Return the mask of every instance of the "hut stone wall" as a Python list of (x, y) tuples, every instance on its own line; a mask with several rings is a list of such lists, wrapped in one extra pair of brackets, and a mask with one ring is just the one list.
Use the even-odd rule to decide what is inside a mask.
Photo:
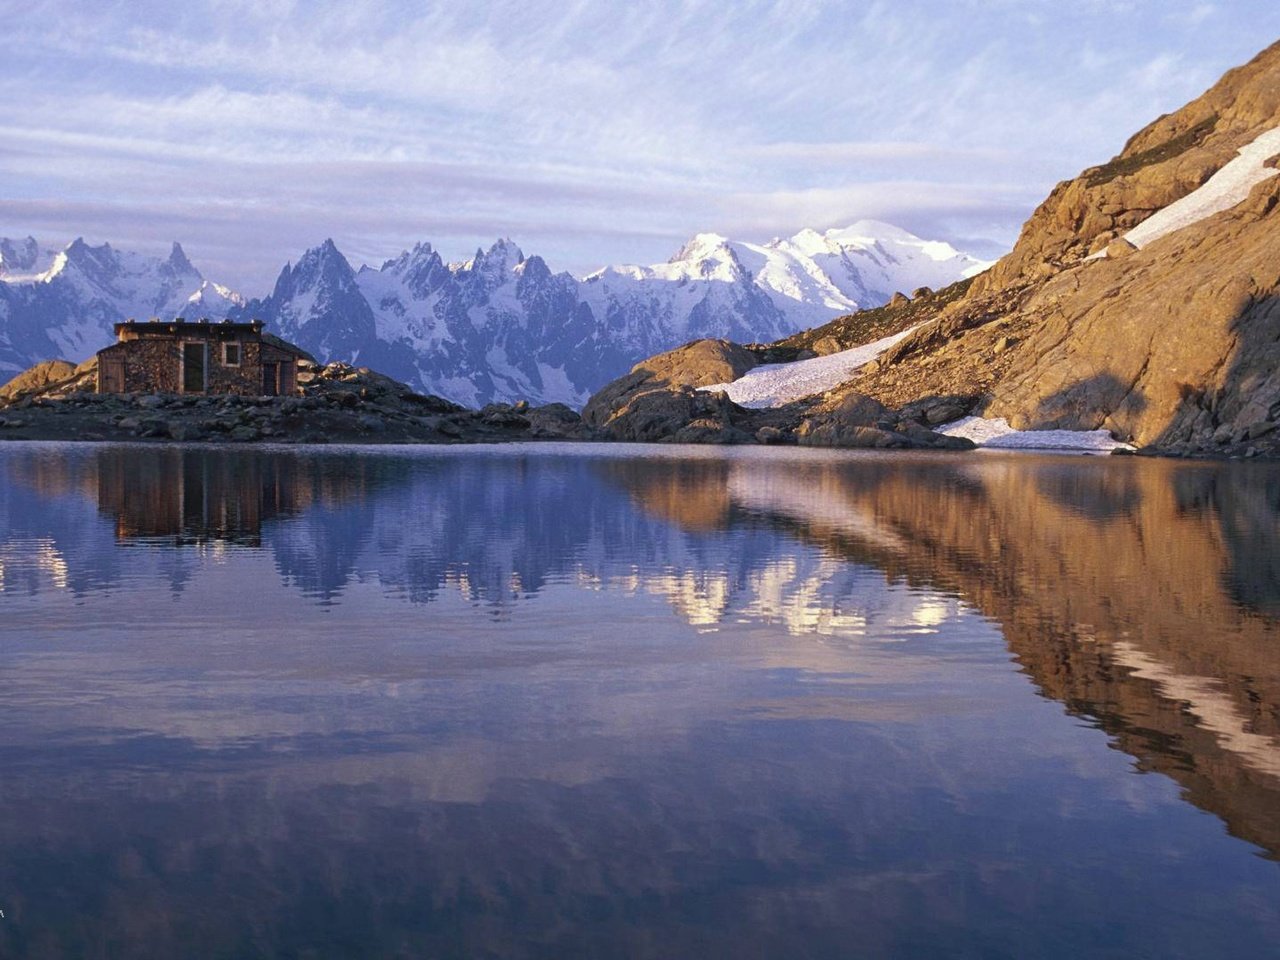
[(296, 366), (300, 354), (262, 339), (260, 324), (221, 324), (204, 322), (200, 323), (154, 323), (117, 325), (119, 341), (99, 352), (98, 393), (169, 393), (263, 395), (290, 395), (297, 391)]

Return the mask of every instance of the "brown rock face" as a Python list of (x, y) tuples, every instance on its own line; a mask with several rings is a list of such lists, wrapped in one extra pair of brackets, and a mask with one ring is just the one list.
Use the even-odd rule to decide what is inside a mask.
[(74, 365), (64, 360), (56, 359), (38, 364), (21, 373), (0, 387), (0, 401), (11, 399), (21, 394), (40, 390), (48, 386), (71, 378), (78, 371)]
[(1267, 200), (1280, 192), (1280, 183), (1261, 183), (1248, 202), (1207, 222), (1178, 232), (1120, 261), (1098, 260), (1054, 278), (1034, 294), (1025, 309), (1044, 318), (1026, 337), (1022, 361), (994, 388), (990, 413), (1030, 427), (1108, 428), (1141, 444), (1205, 443), (1225, 424), (1231, 436), (1280, 412), (1280, 265), (1274, 252), (1280, 248), (1280, 220)]
[(1237, 150), (1280, 121), (1280, 46), (1277, 42), (1244, 66), (1229, 71), (1204, 95), (1175, 112), (1159, 118), (1131, 138), (1121, 153), (1106, 164), (1088, 169), (1077, 178), (1059, 184), (1028, 220), (1014, 249), (975, 283), (975, 294), (989, 292), (1018, 281), (1042, 278), (1087, 254), (1100, 234), (1126, 232), (1156, 211), (1193, 191), (1234, 156)]

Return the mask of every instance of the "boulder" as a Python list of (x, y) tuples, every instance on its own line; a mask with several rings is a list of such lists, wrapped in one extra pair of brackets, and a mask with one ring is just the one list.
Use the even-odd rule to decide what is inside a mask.
[(1137, 251), (1138, 248), (1131, 242), (1123, 237), (1117, 237), (1109, 242), (1105, 249), (1106, 256), (1110, 259), (1121, 259), (1128, 256)]
[(899, 419), (904, 420), (911, 420), (930, 426), (934, 426), (952, 422), (969, 414), (976, 404), (977, 398), (972, 396), (952, 395), (926, 397), (905, 406), (899, 411)]
[(877, 400), (864, 394), (854, 392), (846, 395), (825, 413), (825, 418), (839, 422), (847, 426), (872, 426), (886, 419), (889, 414), (888, 408)]
[(531, 436), (549, 439), (586, 439), (590, 432), (579, 414), (562, 403), (552, 403), (537, 407), (528, 407), (524, 414), (530, 424)]
[(814, 356), (826, 356), (845, 350), (846, 346), (833, 336), (826, 336), (815, 341), (812, 345), (812, 351)]

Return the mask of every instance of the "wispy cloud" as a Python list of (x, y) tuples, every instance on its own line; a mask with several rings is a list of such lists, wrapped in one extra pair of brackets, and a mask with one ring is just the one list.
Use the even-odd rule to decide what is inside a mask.
[(128, 246), (179, 236), (211, 274), (254, 289), (304, 247), (332, 234), (355, 256), (384, 257), (419, 239), (457, 244), (461, 253), (501, 232), (577, 270), (619, 259), (660, 259), (696, 229), (722, 229), (770, 236), (868, 215), (897, 220), (914, 229), (1009, 240), (1051, 183), (1111, 154), (1139, 125), (1199, 93), (1223, 69), (1252, 55), (1258, 36), (1280, 29), (1280, 11), (1262, 0), (1247, 0), (1249, 17), (1216, 17), (1212, 5), (1184, 0), (1065, 4), (1042, 0), (899, 0), (895, 2), (654, 0), (645, 4), (501, 0), (480, 4), (369, 3), (321, 4), (304, 0), (147, 0), (71, 8), (50, 0), (32, 0), (5, 10), (6, 56), (0, 63), (0, 234), (38, 230), (54, 241), (88, 233)]

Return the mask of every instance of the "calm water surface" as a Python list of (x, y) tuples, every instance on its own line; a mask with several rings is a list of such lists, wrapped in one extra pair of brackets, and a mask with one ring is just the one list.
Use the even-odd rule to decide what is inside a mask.
[(0, 956), (57, 958), (212, 957), (1280, 957), (1280, 470), (1260, 465), (1187, 465), (1120, 458), (885, 455), (580, 447), (240, 451), (118, 446), (3, 445), (0, 463)]

